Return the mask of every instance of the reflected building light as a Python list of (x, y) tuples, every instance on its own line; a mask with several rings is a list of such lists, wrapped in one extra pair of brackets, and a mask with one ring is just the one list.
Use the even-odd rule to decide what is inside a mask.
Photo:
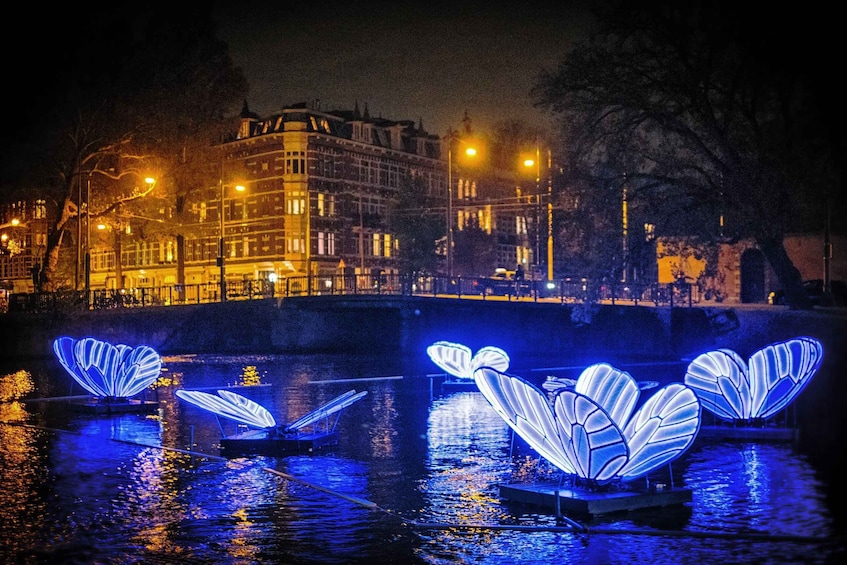
[(489, 367), (499, 371), (505, 371), (509, 368), (510, 359), (504, 350), (491, 346), (482, 347), (474, 356), (471, 349), (464, 345), (447, 341), (439, 341), (434, 343), (427, 348), (427, 354), (434, 363), (450, 375), (462, 379), (472, 380), (477, 369), (481, 367)]
[(720, 349), (701, 354), (688, 365), (684, 383), (695, 391), (705, 408), (723, 420), (748, 423), (769, 419), (791, 403), (807, 385), (819, 368), (823, 357), (823, 348), (821, 342), (812, 337), (800, 337), (769, 345), (754, 353), (747, 363), (734, 351), (727, 349)]
[(79, 384), (92, 395), (103, 398), (127, 399), (138, 394), (156, 381), (161, 371), (161, 358), (155, 350), (148, 346), (131, 347), (123, 344), (114, 345), (92, 338), (86, 338), (78, 340), (68, 337), (60, 337), (53, 342), (53, 349), (60, 363)]
[(642, 477), (677, 458), (690, 447), (700, 428), (700, 404), (694, 391), (681, 383), (672, 383), (658, 390), (634, 413), (640, 393), (640, 386), (631, 375), (602, 362), (585, 368), (573, 389), (562, 389), (550, 402), (543, 391), (521, 378), (484, 367), (475, 372), (475, 380), (482, 394), (512, 429), (543, 457), (562, 471), (592, 485), (603, 485), (613, 481), (629, 481)]
[[(508, 480), (510, 465), (503, 456), (509, 452), (509, 428), (497, 414), (488, 408), (485, 398), (478, 392), (462, 391), (433, 401), (427, 422), (427, 453), (426, 464), (429, 471), (421, 481), (420, 488), (426, 502), (425, 519), (430, 521), (468, 523), (478, 522), (495, 523), (501, 518), (499, 506), (490, 502), (490, 485)], [(442, 539), (451, 538), (458, 539), (464, 535), (455, 531), (441, 533)]]

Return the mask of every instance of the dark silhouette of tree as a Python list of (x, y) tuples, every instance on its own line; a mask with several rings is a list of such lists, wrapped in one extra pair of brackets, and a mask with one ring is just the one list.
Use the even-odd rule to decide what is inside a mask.
[(437, 242), (446, 238), (446, 214), (442, 203), (427, 193), (426, 185), (421, 178), (407, 178), (401, 185), (397, 199), (390, 211), (390, 227), (398, 242), (400, 271), (402, 275), (432, 274), (438, 271), (439, 256)]
[(454, 233), (454, 272), (461, 276), (487, 276), (494, 272), (496, 265), (496, 238), (478, 226), (476, 222), (472, 221)]
[[(85, 11), (76, 6), (61, 7), (42, 18), (44, 36), (55, 43), (45, 49), (43, 59), (31, 58), (22, 69), (24, 76), (36, 77), (21, 94), (32, 96), (27, 101), (37, 109), (12, 135), (3, 135), (3, 199), (40, 199), (46, 202), (52, 222), (39, 278), (41, 290), (54, 290), (63, 283), (55, 278), (62, 248), (68, 248), (80, 221), (108, 220), (112, 225), (121, 225), (127, 216), (165, 216), (173, 208), (178, 216), (188, 193), (208, 183), (210, 163), (220, 163), (219, 158), (210, 158), (212, 144), (220, 140), (224, 116), (242, 102), (247, 83), (239, 69), (233, 67), (225, 44), (215, 38), (209, 8), (144, 3)], [(143, 182), (148, 175), (158, 179), (153, 186)]]
[[(833, 202), (840, 189), (841, 134), (831, 123), (839, 114), (827, 117), (828, 106), (811, 65), (825, 55), (819, 42), (811, 44), (796, 11), (785, 12), (791, 21), (771, 10), (766, 13), (746, 11), (744, 5), (705, 1), (689, 3), (651, 3), (648, 8), (624, 2), (612, 3), (597, 14), (601, 30), (589, 40), (582, 42), (555, 71), (543, 73), (533, 91), (539, 105), (552, 110), (560, 119), (563, 146), (568, 152), (565, 168), (571, 183), (594, 197), (581, 201), (582, 206), (595, 204), (594, 213), (619, 214), (624, 186), (630, 207), (656, 226), (657, 235), (689, 235), (711, 242), (754, 239), (769, 260), (794, 306), (808, 306), (800, 286), (800, 275), (785, 251), (782, 239), (790, 232), (822, 228), (827, 202), (841, 210), (844, 202)], [(619, 222), (601, 221), (613, 230)]]

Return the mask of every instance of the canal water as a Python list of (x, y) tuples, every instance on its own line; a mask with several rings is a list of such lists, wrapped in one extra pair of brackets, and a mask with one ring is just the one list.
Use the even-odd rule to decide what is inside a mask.
[[(498, 483), (556, 476), (505, 424), (478, 391), (449, 386), (434, 364), (368, 356), (165, 357), (165, 372), (154, 393), (160, 408), (153, 414), (92, 415), (73, 410), (72, 401), (46, 400), (84, 394), (55, 360), (25, 361), (0, 373), (0, 560), (4, 563), (156, 564), (163, 563), (593, 563), (831, 563), (846, 556), (829, 484), (794, 443), (697, 439), (689, 450), (654, 479), (692, 490), (692, 501), (683, 505), (577, 520), (589, 529), (578, 533), (550, 512), (501, 501)], [(279, 423), (288, 423), (350, 388), (369, 394), (340, 414), (338, 444), (325, 452), (277, 457), (220, 458), (219, 439), (236, 427), (174, 397), (175, 389), (227, 386), (248, 376), (265, 385), (239, 391), (268, 408)], [(638, 364), (625, 367), (637, 380), (678, 381), (684, 377), (684, 364)], [(577, 368), (551, 367), (512, 371), (540, 385), (547, 374), (578, 374)]]

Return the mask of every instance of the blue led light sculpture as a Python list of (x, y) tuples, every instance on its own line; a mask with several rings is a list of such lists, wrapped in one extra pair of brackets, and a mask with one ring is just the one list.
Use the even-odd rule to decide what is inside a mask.
[(491, 346), (482, 347), (474, 356), (470, 348), (461, 344), (445, 341), (439, 341), (434, 343), (427, 348), (427, 353), (432, 361), (447, 373), (461, 379), (472, 380), (476, 369), (483, 366), (487, 366), (500, 371), (508, 370), (510, 360), (506, 352), (499, 348)]
[(126, 399), (136, 395), (155, 382), (161, 371), (161, 358), (155, 350), (148, 346), (132, 347), (121, 344), (115, 345), (92, 338), (85, 338), (78, 340), (68, 337), (60, 337), (53, 342), (53, 349), (60, 363), (82, 387), (94, 396), (110, 399)]
[(278, 428), (275, 420), (268, 410), (257, 403), (240, 395), (227, 390), (217, 390), (218, 396), (195, 390), (177, 390), (174, 394), (179, 398), (222, 417), (259, 429), (268, 429), (285, 434), (298, 432), (303, 429), (320, 421), (326, 419), (364, 397), (368, 391), (358, 392), (351, 390), (337, 397), (303, 416), (290, 424)]
[(684, 382), (696, 392), (705, 408), (723, 420), (748, 423), (765, 420), (775, 415), (793, 401), (809, 382), (820, 366), (823, 356), (823, 345), (816, 339), (809, 337), (800, 337), (769, 345), (755, 352), (746, 363), (734, 350), (720, 349), (701, 354), (689, 364)]
[(630, 375), (607, 364), (597, 364), (584, 369), (573, 389), (563, 388), (555, 395), (551, 404), (544, 392), (521, 378), (483, 366), (475, 372), (475, 381), (483, 395), (513, 430), (544, 458), (563, 471), (591, 484), (603, 485), (615, 480), (630, 481), (643, 476), (678, 457), (691, 445), (700, 427), (700, 404), (694, 391), (681, 383), (673, 383), (660, 389), (633, 413), (640, 394), (639, 385)]

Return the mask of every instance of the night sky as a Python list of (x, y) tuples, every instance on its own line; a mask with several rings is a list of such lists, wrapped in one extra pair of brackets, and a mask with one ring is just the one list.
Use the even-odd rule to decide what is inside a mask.
[(318, 101), (322, 110), (352, 109), (356, 101), (363, 112), (366, 104), (371, 117), (420, 121), (428, 132), (444, 136), (449, 128), (459, 129), (466, 109), (476, 128), (485, 129), (499, 120), (518, 119), (543, 128), (549, 121), (544, 113), (534, 107), (530, 92), (541, 69), (554, 69), (578, 37), (585, 35), (592, 21), (580, 1), (508, 3), (492, 2), (417, 2), (409, 5), (401, 2), (335, 2), (331, 1), (294, 7), (289, 3), (248, 2), (222, 3), (215, 11), (220, 37), (228, 43), (235, 65), (242, 67), (251, 87), (247, 100), (251, 110), (264, 117), (292, 103)]
[[(553, 117), (534, 106), (530, 92), (543, 70), (556, 70), (576, 41), (587, 38), (593, 28), (589, 8), (601, 0), (544, 0), (509, 3), (474, 0), (470, 2), (391, 2), (383, 0), (362, 3), (327, 0), (317, 3), (249, 1), (213, 3), (218, 37), (227, 42), (234, 65), (241, 67), (251, 88), (246, 98), (251, 110), (265, 117), (290, 104), (305, 102), (325, 110), (352, 109), (356, 103), (373, 117), (420, 122), (429, 133), (444, 136), (449, 128), (460, 128), (466, 110), (476, 130), (486, 132), (499, 120), (516, 119), (548, 131), (553, 129)], [(5, 100), (11, 109), (0, 132), (0, 147), (20, 149), (22, 139), (41, 120), (51, 120), (51, 104), (79, 72), (67, 66), (77, 46), (86, 42), (80, 25), (102, 15), (99, 8), (65, 4), (46, 11), (35, 5), (24, 5), (14, 24), (28, 33), (3, 35)], [(804, 11), (746, 4), (743, 35), (767, 37), (776, 58), (809, 74), (836, 144), (843, 151), (844, 102), (840, 85), (843, 63), (840, 22), (832, 7)], [(88, 72), (110, 71), (116, 63), (94, 53), (87, 65)], [(4, 149), (3, 173), (16, 160)], [(241, 100), (231, 110), (241, 111)]]

